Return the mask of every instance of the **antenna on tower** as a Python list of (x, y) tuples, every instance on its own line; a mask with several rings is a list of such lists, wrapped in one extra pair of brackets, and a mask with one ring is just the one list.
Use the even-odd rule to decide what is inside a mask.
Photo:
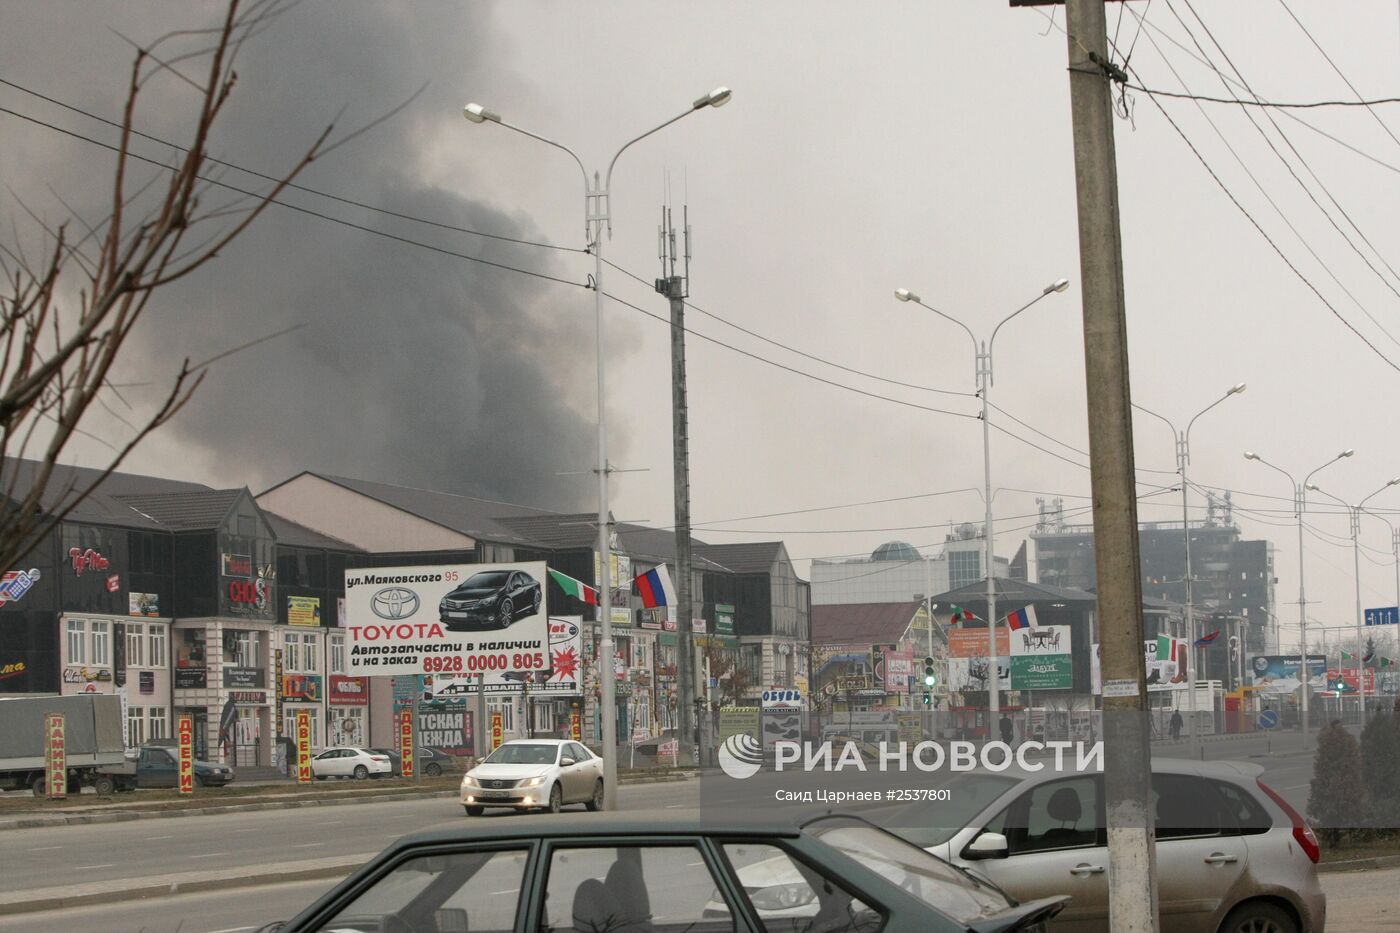
[[(663, 284), (669, 280), (677, 280), (679, 284), (679, 298), (687, 298), (689, 293), (689, 265), (691, 257), (691, 227), (688, 222), (688, 205), (683, 205), (683, 211), (681, 235), (683, 239), (683, 252), (677, 241), (677, 230), (673, 222), (672, 209), (668, 203), (661, 208), (661, 223), (658, 228), (658, 255), (661, 265), (662, 279), (657, 281), (657, 290), (664, 293), (669, 291)], [(683, 261), (683, 275), (677, 276), (677, 261)]]

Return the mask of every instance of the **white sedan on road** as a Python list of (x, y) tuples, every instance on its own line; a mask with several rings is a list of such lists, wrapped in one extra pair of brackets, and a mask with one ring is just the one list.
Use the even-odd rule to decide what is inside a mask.
[(522, 811), (535, 808), (557, 813), (564, 804), (583, 803), (589, 811), (601, 809), (604, 795), (603, 761), (581, 744), (572, 740), (514, 740), (505, 743), (464, 776), (461, 786), (461, 801), (468, 816), (481, 815), (486, 807), (509, 807)]
[(332, 776), (362, 780), (372, 777), (386, 776), (392, 774), (392, 763), (390, 757), (366, 749), (354, 747), (337, 747), (328, 749), (313, 757), (311, 762), (312, 772), (318, 781)]

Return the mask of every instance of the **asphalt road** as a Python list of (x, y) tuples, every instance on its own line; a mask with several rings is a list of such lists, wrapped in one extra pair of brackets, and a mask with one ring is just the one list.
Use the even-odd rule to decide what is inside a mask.
[[(336, 883), (329, 879), (121, 903), (78, 909), (0, 917), (0, 933), (70, 933), (75, 930), (101, 930), (105, 933), (249, 933), (268, 921), (290, 917)], [(1320, 876), (1328, 898), (1328, 929), (1356, 933), (1379, 931), (1400, 931), (1400, 917), (1394, 910), (1396, 888), (1400, 883), (1400, 868), (1352, 873), (1331, 873)]]
[[(467, 818), (458, 802), (447, 797), (320, 807), (6, 831), (0, 834), (0, 845), (6, 854), (6, 870), (0, 874), (0, 892), (14, 892), (63, 884), (140, 878), (173, 873), (292, 862), (303, 859), (375, 854), (397, 837), (416, 831), (457, 825)], [(683, 810), (695, 805), (695, 781), (626, 786), (619, 788), (620, 807), (627, 809)], [(482, 819), (541, 819), (538, 815), (517, 816), (503, 811), (489, 811)]]

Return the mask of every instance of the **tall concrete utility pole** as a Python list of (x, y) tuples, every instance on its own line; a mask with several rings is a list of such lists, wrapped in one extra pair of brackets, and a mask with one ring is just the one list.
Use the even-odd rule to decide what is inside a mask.
[(1082, 288), (1088, 418), (1102, 672), (1106, 815), (1109, 856), (1109, 928), (1118, 933), (1158, 930), (1154, 827), (1150, 812), (1150, 747), (1147, 729), (1138, 526), (1121, 241), (1104, 0), (1067, 0), (1067, 29)]
[(674, 514), (675, 525), (677, 614), (678, 749), (695, 746), (696, 764), (704, 762), (703, 738), (698, 729), (696, 697), (697, 666), (694, 661), (692, 574), (687, 396), (685, 358), (685, 300), (688, 295), (688, 269), (690, 257), (690, 228), (683, 213), (685, 276), (676, 275), (677, 248), (675, 230), (671, 223), (671, 210), (663, 207), (662, 227), (659, 232), (659, 256), (664, 277), (655, 281), (656, 290), (667, 297), (670, 303), (673, 424)]

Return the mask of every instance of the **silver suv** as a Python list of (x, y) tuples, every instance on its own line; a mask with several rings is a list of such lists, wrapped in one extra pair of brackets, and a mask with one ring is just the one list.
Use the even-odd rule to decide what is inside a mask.
[[(1159, 909), (1162, 933), (1321, 933), (1327, 905), (1317, 877), (1318, 843), (1302, 817), (1257, 777), (1263, 770), (1256, 764), (1162, 759), (1152, 762), (1153, 810), (1156, 816)], [(976, 772), (954, 776), (947, 786), (953, 800), (934, 817), (944, 827), (895, 828), (898, 832), (939, 856), (984, 875), (1017, 899), (1030, 900), (1053, 895), (1071, 895), (1072, 902), (1051, 924), (1056, 933), (1100, 931), (1108, 929), (1108, 872), (1102, 775), (1053, 773), (1048, 770), (1034, 775)]]

